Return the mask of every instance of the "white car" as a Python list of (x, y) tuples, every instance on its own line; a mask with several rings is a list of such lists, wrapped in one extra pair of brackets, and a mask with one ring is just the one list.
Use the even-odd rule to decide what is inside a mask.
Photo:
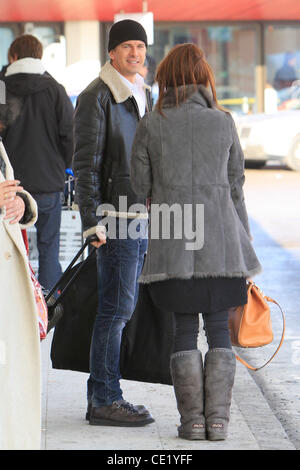
[(235, 118), (238, 132), (241, 144), (245, 157), (246, 165), (251, 166), (261, 167), (269, 160), (276, 160), (286, 165), (291, 169), (295, 171), (300, 171), (300, 109), (297, 110), (279, 111), (273, 114), (255, 114)]

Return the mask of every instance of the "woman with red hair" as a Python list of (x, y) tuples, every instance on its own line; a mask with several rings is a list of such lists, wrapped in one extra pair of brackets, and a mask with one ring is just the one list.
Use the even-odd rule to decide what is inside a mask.
[[(201, 50), (195, 44), (182, 44), (174, 47), (158, 67), (156, 79), (159, 87), (159, 96), (155, 111), (144, 117), (140, 123), (134, 142), (131, 166), (132, 185), (137, 194), (151, 199), (149, 246), (140, 282), (148, 284), (153, 301), (161, 308), (174, 313), (176, 324), (174, 351), (171, 357), (171, 371), (181, 422), (178, 432), (180, 438), (219, 440), (226, 438), (230, 412), (231, 396), (235, 373), (235, 356), (232, 350), (228, 325), (228, 308), (247, 303), (246, 279), (253, 276), (260, 271), (260, 264), (252, 247), (243, 191), (244, 175), (244, 159), (234, 122), (229, 112), (218, 105), (213, 73)], [(201, 352), (196, 348), (199, 329), (199, 313), (201, 311), (209, 349), (203, 362)], [(172, 210), (174, 217), (164, 217), (163, 210), (167, 207)], [(157, 207), (163, 214), (164, 223), (160, 227)], [(169, 230), (164, 230), (167, 219), (170, 224)], [(190, 243), (193, 235), (196, 243)]]

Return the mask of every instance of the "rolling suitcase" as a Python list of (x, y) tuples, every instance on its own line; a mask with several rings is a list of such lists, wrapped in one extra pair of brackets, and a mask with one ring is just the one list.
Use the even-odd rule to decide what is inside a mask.
[[(89, 256), (83, 261), (74, 266), (84, 250), (92, 240), (88, 238), (64, 273), (62, 277), (48, 294), (47, 303), (51, 298), (58, 287), (61, 291), (60, 296), (53, 301), (52, 308), (60, 307), (59, 315), (49, 318), (49, 330), (55, 326), (51, 348), (51, 354), (52, 368), (57, 369), (71, 370), (89, 373), (90, 348), (94, 322), (97, 312), (97, 262), (95, 254), (96, 248), (92, 247)], [(140, 285), (138, 302), (131, 319), (124, 328), (122, 337), (120, 359), (120, 371), (123, 379), (154, 383), (172, 384), (169, 367), (170, 356), (173, 349), (174, 327), (173, 314), (161, 310), (154, 305), (149, 294), (147, 285)]]
[[(79, 275), (81, 270), (90, 260), (89, 258), (93, 256), (96, 249), (95, 246), (91, 248), (89, 257), (85, 260), (74, 267), (75, 264), (89, 244), (93, 239), (93, 237), (89, 237), (82, 246), (63, 273), (61, 277), (53, 287), (50, 292), (45, 291), (45, 298), (48, 308), (48, 334), (51, 329), (55, 327), (64, 315), (66, 308), (66, 303), (64, 302), (64, 298), (69, 289)], [(59, 296), (55, 297), (56, 291), (59, 291)]]

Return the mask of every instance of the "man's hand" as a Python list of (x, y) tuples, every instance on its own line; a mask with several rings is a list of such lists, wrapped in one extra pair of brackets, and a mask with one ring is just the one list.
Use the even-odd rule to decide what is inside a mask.
[(98, 236), (99, 241), (95, 241), (91, 242), (91, 245), (97, 248), (99, 248), (101, 245), (106, 244), (106, 231), (105, 227), (100, 225), (101, 226), (97, 226), (96, 233), (97, 238)]

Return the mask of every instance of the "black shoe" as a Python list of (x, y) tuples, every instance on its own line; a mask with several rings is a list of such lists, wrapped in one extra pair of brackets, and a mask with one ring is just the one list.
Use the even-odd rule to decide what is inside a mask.
[[(150, 413), (144, 405), (133, 405), (128, 402), (127, 402), (124, 400), (119, 400), (118, 403), (122, 402), (127, 405), (134, 408), (139, 414), (151, 415), (150, 414)], [(90, 418), (91, 411), (92, 407), (92, 403), (88, 403), (87, 410), (85, 418), (87, 420), (91, 419)]]
[(121, 400), (114, 402), (110, 405), (101, 407), (92, 407), (90, 414), (89, 424), (93, 425), (112, 426), (120, 426), (133, 427), (142, 426), (155, 422), (149, 412), (141, 414), (134, 406), (124, 400)]

